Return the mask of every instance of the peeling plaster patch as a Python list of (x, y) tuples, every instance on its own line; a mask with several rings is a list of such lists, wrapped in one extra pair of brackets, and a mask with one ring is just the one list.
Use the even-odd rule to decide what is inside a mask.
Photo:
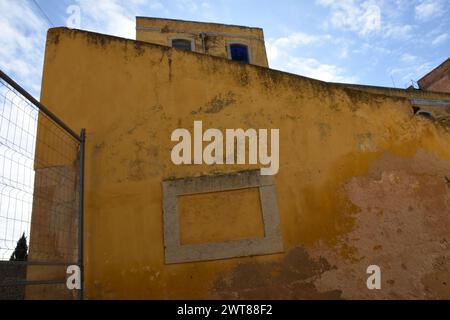
[(203, 112), (209, 114), (214, 113), (218, 113), (230, 105), (235, 103), (236, 102), (234, 93), (230, 91), (224, 95), (220, 94), (216, 96), (203, 107), (200, 108), (196, 111), (192, 112), (192, 114), (197, 114)]
[(373, 138), (371, 133), (366, 133), (362, 134), (359, 134), (355, 137), (357, 137), (359, 151), (360, 150), (364, 152), (375, 152), (376, 150), (376, 146), (374, 142), (373, 143)]
[(381, 178), (381, 173), (384, 171), (390, 171), (399, 170), (409, 171), (417, 175), (429, 175), (446, 177), (444, 176), (450, 176), (450, 162), (440, 159), (433, 155), (427, 153), (423, 150), (419, 149), (413, 159), (405, 159), (405, 158), (393, 156), (392, 154), (386, 153), (374, 162), (371, 167), (369, 172), (369, 176)]
[(334, 269), (324, 258), (312, 259), (303, 247), (297, 247), (292, 250), (279, 262), (261, 262), (259, 263), (255, 261), (240, 263), (236, 265), (231, 273), (217, 279), (214, 285), (214, 291), (217, 298), (224, 299), (339, 299), (341, 294), (340, 290), (332, 290), (324, 292), (319, 291), (314, 284), (314, 281), (319, 278), (326, 271)]
[(330, 110), (331, 109), (334, 111), (338, 112), (342, 110), (341, 109), (338, 103), (333, 103), (335, 104), (330, 104), (329, 108), (330, 106)]
[(331, 133), (331, 128), (329, 124), (324, 123), (320, 123), (318, 124), (320, 135), (320, 139), (323, 141), (325, 141), (330, 137)]
[(128, 179), (132, 181), (139, 181), (144, 179), (149, 176), (153, 175), (147, 166), (148, 159), (152, 159), (156, 158), (159, 152), (158, 147), (154, 146), (148, 145), (146, 141), (134, 141), (133, 149), (134, 149), (133, 155), (132, 159), (127, 160), (128, 164)]
[(234, 75), (241, 87), (242, 86), (248, 86), (250, 83), (250, 78), (247, 70), (245, 65), (241, 65), (238, 71), (239, 72), (234, 73)]
[(294, 115), (288, 114), (287, 113), (285, 114), (280, 115), (280, 119), (288, 119), (294, 121), (302, 120), (302, 116), (296, 115)]
[[(318, 289), (324, 291), (336, 289), (342, 290), (342, 296), (347, 299), (441, 299), (448, 298), (448, 279), (450, 270), (448, 258), (450, 254), (449, 236), (450, 216), (450, 188), (442, 177), (450, 174), (450, 163), (439, 159), (420, 150), (413, 158), (400, 157), (387, 153), (373, 162), (366, 176), (354, 177), (346, 183), (345, 190), (351, 202), (360, 208), (361, 212), (356, 216), (356, 224), (352, 231), (340, 238), (340, 242), (356, 249), (358, 259), (351, 261), (345, 259), (336, 251), (324, 244), (319, 244), (311, 250), (311, 255), (323, 257), (338, 268), (326, 272), (314, 283)], [(368, 290), (365, 285), (367, 277), (365, 271), (368, 266), (374, 264), (381, 267), (382, 290)]]
[[(441, 256), (435, 259), (433, 263), (433, 272), (426, 275), (422, 278), (422, 283), (424, 287), (426, 294), (431, 297), (435, 299), (441, 299), (450, 300), (450, 254), (446, 256)], [(448, 240), (442, 239), (445, 240), (446, 245)]]

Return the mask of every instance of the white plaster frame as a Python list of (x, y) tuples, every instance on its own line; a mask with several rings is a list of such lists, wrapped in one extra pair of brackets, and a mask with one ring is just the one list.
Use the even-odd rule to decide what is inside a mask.
[[(270, 176), (261, 176), (259, 169), (232, 174), (219, 176), (208, 176), (162, 181), (163, 198), (164, 241), (165, 251), (165, 263), (170, 264), (223, 259), (248, 256), (274, 254), (283, 252), (283, 245), (274, 179)], [(258, 188), (264, 227), (264, 237), (240, 240), (231, 240), (218, 243), (211, 243), (182, 245), (180, 239), (179, 211), (177, 197), (181, 195), (227, 191), (248, 188)]]

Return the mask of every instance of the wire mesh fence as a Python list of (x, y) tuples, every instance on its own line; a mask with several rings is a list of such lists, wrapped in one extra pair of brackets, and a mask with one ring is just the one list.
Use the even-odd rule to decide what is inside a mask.
[(80, 166), (82, 139), (71, 130), (1, 71), (0, 86), (0, 299), (70, 299), (78, 297), (76, 293), (66, 288), (66, 266), (79, 264), (81, 260), (80, 198), (82, 173)]

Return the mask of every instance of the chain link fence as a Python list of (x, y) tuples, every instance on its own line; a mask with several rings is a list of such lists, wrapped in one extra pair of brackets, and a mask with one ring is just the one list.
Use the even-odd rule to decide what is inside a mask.
[(66, 268), (70, 265), (78, 265), (82, 268), (82, 194), (84, 150), (84, 133), (80, 136), (75, 133), (5, 74), (0, 71), (0, 299), (75, 299), (81, 297), (82, 290), (68, 290), (66, 284)]

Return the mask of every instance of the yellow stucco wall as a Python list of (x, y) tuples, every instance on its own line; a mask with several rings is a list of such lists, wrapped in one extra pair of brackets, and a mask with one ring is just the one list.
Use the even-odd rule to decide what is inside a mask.
[[(268, 63), (264, 40), (263, 30), (260, 28), (253, 28), (240, 26), (210, 23), (156, 18), (136, 17), (136, 40), (156, 44), (167, 46), (171, 46), (171, 39), (176, 38), (188, 39), (194, 41), (194, 51), (196, 52), (224, 58), (230, 58), (228, 44), (237, 43), (248, 45), (249, 49), (250, 63), (256, 65), (268, 67)], [(206, 38), (202, 39), (201, 33), (205, 34)]]
[[(449, 296), (443, 284), (449, 276), (449, 254), (448, 233), (450, 202), (449, 187), (446, 177), (450, 177), (450, 134), (447, 128), (414, 115), (408, 99), (364, 92), (255, 66), (232, 63), (226, 60), (149, 44), (81, 31), (58, 28), (48, 32), (42, 87), (41, 101), (75, 130), (87, 128), (85, 203), (85, 273), (86, 297), (90, 299), (217, 298), (443, 298)], [(258, 167), (253, 165), (215, 166), (198, 165), (178, 166), (171, 163), (171, 132), (178, 127), (192, 130), (193, 120), (202, 120), (204, 128), (280, 128), (280, 170), (275, 179), (285, 253), (214, 261), (164, 265), (164, 257), (161, 180), (231, 172)], [(369, 291), (366, 287), (366, 267), (376, 263), (382, 267), (382, 290)], [(241, 216), (244, 225), (254, 216)], [(215, 219), (211, 211), (210, 222)]]

